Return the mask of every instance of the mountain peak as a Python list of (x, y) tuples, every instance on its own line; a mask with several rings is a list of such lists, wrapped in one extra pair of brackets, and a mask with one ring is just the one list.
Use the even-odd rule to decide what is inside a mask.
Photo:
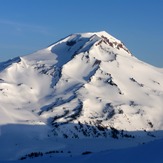
[[(67, 151), (66, 147), (72, 144), (69, 138), (74, 138), (75, 142), (73, 146), (75, 152), (70, 153), (73, 155), (76, 152), (81, 153), (75, 150), (79, 148), (78, 141), (81, 142), (83, 138), (89, 138), (89, 142), (95, 143), (102, 140), (106, 145), (106, 140), (111, 143), (108, 147), (112, 149), (117, 146), (117, 139), (119, 139), (118, 143), (125, 144), (141, 144), (147, 141), (151, 141), (163, 136), (163, 134), (156, 131), (163, 130), (163, 73), (156, 68), (145, 63), (132, 56), (123, 43), (107, 33), (103, 31), (101, 32), (72, 34), (44, 49), (37, 52), (20, 58), (16, 58), (7, 62), (0, 63), (0, 115), (1, 121), (0, 136), (6, 141), (1, 141), (6, 150), (10, 152), (11, 146), (18, 151), (22, 157), (22, 151), (31, 152), (40, 152), (40, 149), (46, 150), (57, 149), (56, 145), (58, 140), (62, 141), (58, 148), (64, 150), (63, 155)], [(38, 151), (33, 151), (35, 143), (39, 146)], [(15, 124), (16, 129), (11, 126), (5, 127), (6, 124)], [(103, 151), (103, 145), (100, 145), (97, 151)], [(46, 144), (45, 149), (43, 149), (42, 142)], [(14, 135), (14, 138), (18, 137), (18, 139), (14, 139), (9, 135)], [(15, 149), (12, 152), (15, 158)], [(4, 157), (1, 151), (0, 158)], [(50, 147), (54, 142), (54, 148)], [(10, 154), (5, 156), (7, 160)], [(108, 138), (98, 140), (97, 138)], [(19, 141), (20, 135), (22, 141)], [(23, 142), (27, 142), (25, 146)], [(84, 150), (89, 152), (89, 149)]]
[(98, 31), (100, 32), (95, 32), (93, 33), (100, 37), (104, 36), (105, 37), (112, 40), (113, 42), (113, 40), (118, 42), (122, 42), (121, 41), (117, 39), (105, 31)]
[(105, 31), (102, 31), (98, 32), (78, 33), (72, 34), (60, 40), (46, 48), (42, 50), (40, 50), (33, 54), (25, 56), (24, 58), (31, 61), (37, 61), (37, 63), (40, 59), (42, 62), (48, 62), (52, 63), (52, 62), (61, 67), (62, 66), (66, 63), (70, 61), (73, 57), (80, 54), (81, 53), (89, 53), (89, 51), (96, 51), (97, 53), (97, 49), (100, 51), (104, 51), (104, 53), (108, 51), (115, 51), (115, 53), (120, 54), (127, 55), (131, 56), (131, 54), (121, 41), (115, 38), (106, 32)]

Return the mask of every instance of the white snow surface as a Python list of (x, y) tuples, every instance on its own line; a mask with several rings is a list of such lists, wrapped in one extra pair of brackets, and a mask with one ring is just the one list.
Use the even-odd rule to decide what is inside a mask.
[(16, 160), (22, 158), (29, 159), (27, 155), (33, 152), (41, 152), (45, 155), (51, 151), (62, 151), (57, 155), (66, 157), (71, 155), (77, 156), (86, 151), (97, 152), (114, 149), (126, 148), (136, 146), (157, 139), (163, 139), (163, 72), (162, 70), (141, 61), (132, 55), (122, 42), (104, 31), (95, 33), (81, 33), (73, 34), (51, 45), (45, 49), (41, 50), (29, 55), (18, 57), (8, 61), (0, 63), (0, 148), (0, 160)]

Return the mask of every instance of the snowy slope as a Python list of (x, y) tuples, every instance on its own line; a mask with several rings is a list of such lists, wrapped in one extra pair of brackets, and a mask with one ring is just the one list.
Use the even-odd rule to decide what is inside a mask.
[[(0, 63), (0, 123), (0, 146), (5, 147), (0, 149), (0, 160), (13, 159), (17, 159), (29, 153), (41, 151), (45, 153), (54, 149), (71, 150), (72, 154), (77, 155), (85, 151), (90, 150), (96, 152), (111, 149), (123, 148), (162, 138), (163, 120), (163, 75), (162, 70), (145, 63), (134, 57), (121, 41), (103, 31), (95, 33), (73, 34), (51, 45), (47, 49), (40, 50), (35, 53)], [(88, 141), (88, 146), (83, 146), (83, 142)], [(74, 144), (81, 144), (80, 148)], [(97, 147), (101, 141), (100, 147)], [(9, 152), (11, 157), (8, 157)]]
[[(27, 162), (33, 163), (37, 162), (42, 163), (52, 163), (56, 162), (63, 163), (84, 163), (99, 163), (103, 162), (120, 163), (118, 162), (125, 163), (142, 163), (146, 162), (151, 163), (162, 163), (163, 161), (163, 154), (162, 150), (163, 140), (161, 139), (162, 140), (158, 140), (151, 142), (150, 143), (124, 149), (110, 150), (104, 151), (97, 153), (91, 153), (83, 155), (77, 156), (62, 157), (60, 156), (56, 157), (56, 154), (50, 154), (33, 159), (31, 159), (23, 160), (23, 163), (29, 163)], [(14, 163), (21, 162), (19, 161), (11, 161)], [(3, 162), (6, 163), (6, 161)]]

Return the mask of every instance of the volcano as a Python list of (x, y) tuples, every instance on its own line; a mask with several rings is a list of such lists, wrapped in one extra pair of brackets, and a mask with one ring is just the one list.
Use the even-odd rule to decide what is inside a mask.
[[(85, 150), (93, 150), (97, 152), (108, 149), (121, 148), (131, 146), (161, 138), (163, 137), (162, 131), (163, 127), (163, 70), (141, 61), (134, 56), (121, 41), (115, 38), (103, 30), (102, 32), (92, 33), (82, 33), (72, 34), (46, 48), (29, 55), (19, 57), (0, 63), (0, 123), (1, 127), (0, 134), (0, 146), (5, 148), (0, 149), (0, 159), (18, 159), (25, 154), (25, 158), (32, 156), (26, 154), (39, 151), (46, 153), (52, 149), (60, 149), (64, 150), (60, 154), (72, 146), (72, 154), (77, 155)], [(83, 141), (91, 145), (82, 147)], [(10, 151), (10, 157), (6, 154), (10, 149), (14, 149)], [(79, 148), (76, 144), (81, 144)], [(120, 142), (121, 146), (116, 145)]]

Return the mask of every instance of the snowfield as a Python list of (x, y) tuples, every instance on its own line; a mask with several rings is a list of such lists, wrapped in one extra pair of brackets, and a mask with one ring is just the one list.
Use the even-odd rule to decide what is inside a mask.
[[(58, 160), (70, 162), (75, 161), (100, 162), (99, 158), (103, 158), (103, 161), (109, 158), (113, 162), (121, 160), (130, 162), (130, 156), (127, 161), (122, 157), (125, 152), (130, 153), (134, 158), (134, 153), (138, 154), (138, 150), (142, 151), (147, 150), (152, 147), (155, 151), (153, 156), (157, 156), (157, 163), (162, 160), (159, 149), (162, 143), (163, 135), (163, 70), (143, 62), (132, 55), (122, 42), (104, 31), (95, 33), (83, 33), (73, 34), (51, 45), (45, 49), (36, 52), (32, 54), (16, 58), (0, 63), (0, 148), (0, 160), (4, 161), (15, 160), (36, 161), (51, 161)], [(144, 151), (145, 158), (141, 159), (135, 158), (139, 162), (146, 160), (154, 162), (155, 158), (148, 160), (147, 155), (147, 151)], [(121, 157), (115, 158), (115, 152)]]

